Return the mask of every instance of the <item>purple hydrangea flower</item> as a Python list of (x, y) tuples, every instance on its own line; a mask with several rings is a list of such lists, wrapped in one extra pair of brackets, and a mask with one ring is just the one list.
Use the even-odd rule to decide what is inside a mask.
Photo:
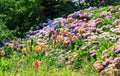
[(38, 30), (38, 29), (41, 27), (37, 26), (34, 28)]

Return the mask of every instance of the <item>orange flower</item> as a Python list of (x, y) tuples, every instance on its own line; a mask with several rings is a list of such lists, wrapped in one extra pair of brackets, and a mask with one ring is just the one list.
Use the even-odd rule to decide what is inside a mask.
[(78, 30), (78, 33), (82, 33), (83, 31), (80, 27)]
[(24, 48), (22, 50), (23, 55), (26, 55), (27, 54), (27, 50), (28, 49)]
[(27, 51), (26, 48), (21, 49), (24, 51)]
[(64, 33), (64, 29), (62, 28), (60, 28), (60, 32), (61, 34)]
[(63, 40), (63, 36), (62, 35), (58, 35), (57, 38), (58, 42), (59, 41)]
[(33, 65), (33, 66), (37, 68), (40, 64), (40, 61), (38, 60), (34, 60)]
[(14, 48), (14, 43), (11, 43), (10, 46), (12, 48)]
[(5, 51), (3, 49), (1, 52), (1, 56), (5, 56)]
[(36, 52), (38, 52), (39, 53), (42, 49), (42, 47), (40, 46), (36, 46)]

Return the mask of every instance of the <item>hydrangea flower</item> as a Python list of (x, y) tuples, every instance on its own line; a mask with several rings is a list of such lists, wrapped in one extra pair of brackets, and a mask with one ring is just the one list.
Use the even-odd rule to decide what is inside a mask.
[(107, 9), (111, 12), (115, 11), (114, 10), (112, 6), (111, 6)]
[(114, 51), (116, 54), (120, 53), (120, 44), (118, 44), (114, 49)]

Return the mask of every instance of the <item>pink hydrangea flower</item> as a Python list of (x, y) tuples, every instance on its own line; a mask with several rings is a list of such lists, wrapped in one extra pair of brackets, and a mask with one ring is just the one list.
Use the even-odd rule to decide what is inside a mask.
[(87, 18), (87, 14), (79, 14), (80, 18), (84, 18), (82, 19)]
[(99, 64), (100, 63), (96, 62), (92, 65), (97, 69), (100, 70), (104, 69), (104, 66)]
[(111, 6), (107, 9), (111, 12), (115, 11), (114, 10), (112, 6)]
[(110, 62), (111, 59), (109, 57), (108, 59), (104, 59), (106, 60), (101, 64), (106, 65)]
[(107, 14), (107, 12), (102, 12), (100, 15), (100, 17), (105, 17)]

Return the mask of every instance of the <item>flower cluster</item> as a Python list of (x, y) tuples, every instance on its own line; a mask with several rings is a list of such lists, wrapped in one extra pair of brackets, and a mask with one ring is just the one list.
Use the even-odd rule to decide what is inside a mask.
[[(102, 76), (106, 75), (110, 75), (115, 74), (117, 76), (119, 76), (120, 75), (119, 73), (120, 71), (119, 70), (120, 56), (119, 58), (120, 48), (120, 43), (117, 43), (115, 46), (102, 51), (102, 58), (101, 56), (102, 60), (100, 60), (102, 61), (98, 60), (92, 65), (98, 70), (100, 70), (100, 75)], [(112, 56), (108, 57), (110, 58), (107, 57), (109, 52), (110, 51), (116, 52), (114, 53), (118, 55), (117, 57), (115, 56), (116, 57)], [(89, 53), (93, 53), (96, 51), (92, 51)], [(112, 54), (114, 54), (113, 52)]]
[[(119, 68), (120, 62), (120, 57), (115, 57), (117, 58), (113, 58), (105, 60), (103, 63), (105, 65), (107, 65), (109, 66), (102, 71), (100, 73), (101, 76), (107, 75), (111, 75), (112, 76), (112, 75), (119, 76), (120, 74)], [(109, 64), (110, 65), (108, 65), (108, 64)]]

